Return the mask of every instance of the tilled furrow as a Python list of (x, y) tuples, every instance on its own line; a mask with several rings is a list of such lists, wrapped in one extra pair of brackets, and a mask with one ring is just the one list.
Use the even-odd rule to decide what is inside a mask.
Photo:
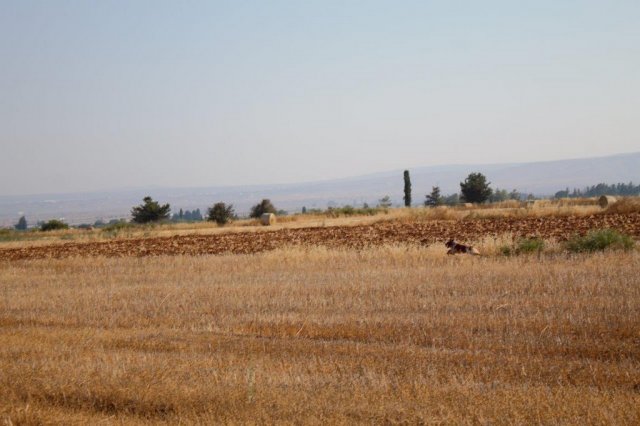
[(619, 214), (584, 216), (565, 216), (538, 218), (494, 218), (453, 221), (438, 220), (425, 222), (383, 221), (374, 224), (357, 226), (286, 229), (274, 231), (233, 233), (213, 235), (195, 235), (149, 238), (116, 240), (100, 242), (71, 242), (56, 245), (0, 249), (0, 261), (28, 259), (106, 256), (111, 257), (139, 257), (164, 255), (251, 254), (291, 246), (325, 246), (331, 248), (361, 249), (388, 244), (409, 244), (426, 245), (443, 242), (450, 238), (466, 241), (509, 234), (515, 238), (528, 237), (553, 238), (559, 240), (565, 240), (576, 234), (584, 234), (592, 229), (612, 228), (633, 236), (640, 237), (640, 213), (623, 215)]

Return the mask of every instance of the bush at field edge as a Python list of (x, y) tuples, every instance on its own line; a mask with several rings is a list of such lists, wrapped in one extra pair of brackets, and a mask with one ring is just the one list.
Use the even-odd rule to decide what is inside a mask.
[(634, 240), (628, 235), (624, 234), (612, 229), (603, 229), (590, 232), (584, 236), (576, 236), (567, 241), (566, 247), (569, 251), (578, 253), (581, 252), (588, 252), (603, 251), (606, 249), (618, 249), (629, 250), (634, 247)]

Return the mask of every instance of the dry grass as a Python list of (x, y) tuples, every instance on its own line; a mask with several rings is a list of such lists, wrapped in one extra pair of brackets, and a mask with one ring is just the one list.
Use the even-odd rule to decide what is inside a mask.
[(640, 197), (625, 197), (616, 202), (608, 207), (606, 210), (609, 213), (614, 213), (627, 214), (640, 212)]
[(503, 206), (498, 205), (490, 207), (484, 206), (479, 206), (470, 208), (466, 207), (449, 207), (443, 206), (434, 208), (398, 210), (390, 215), (388, 219), (393, 220), (395, 219), (408, 221), (423, 220), (464, 220), (483, 219), (506, 218), (537, 218), (567, 216), (575, 216), (582, 217), (601, 212), (603, 210), (597, 205), (567, 205), (560, 203), (552, 203), (548, 200), (544, 200), (537, 204), (519, 204), (515, 207)]
[(0, 423), (10, 424), (231, 423), (353, 423), (639, 424), (640, 418), (640, 252), (608, 253), (585, 256), (497, 258), (446, 257), (443, 247), (383, 247), (364, 251), (289, 249), (248, 256), (41, 260), (0, 264)]

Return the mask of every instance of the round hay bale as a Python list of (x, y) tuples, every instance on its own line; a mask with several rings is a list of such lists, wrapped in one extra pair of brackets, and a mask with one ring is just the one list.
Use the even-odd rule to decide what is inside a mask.
[(263, 213), (260, 218), (262, 225), (268, 226), (273, 224), (276, 222), (276, 218), (275, 214), (271, 213)]
[(601, 208), (605, 208), (615, 203), (617, 200), (614, 196), (603, 195), (598, 199), (598, 203)]

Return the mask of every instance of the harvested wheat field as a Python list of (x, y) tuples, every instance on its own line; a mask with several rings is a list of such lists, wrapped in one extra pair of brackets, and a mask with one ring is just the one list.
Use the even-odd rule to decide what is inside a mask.
[(252, 254), (136, 257), (89, 257), (2, 261), (0, 267), (0, 422), (7, 424), (243, 424), (250, 423), (343, 424), (640, 424), (640, 253), (633, 251), (580, 255), (558, 254), (538, 256), (498, 257), (445, 256), (443, 245), (378, 245), (360, 249), (299, 246)]

